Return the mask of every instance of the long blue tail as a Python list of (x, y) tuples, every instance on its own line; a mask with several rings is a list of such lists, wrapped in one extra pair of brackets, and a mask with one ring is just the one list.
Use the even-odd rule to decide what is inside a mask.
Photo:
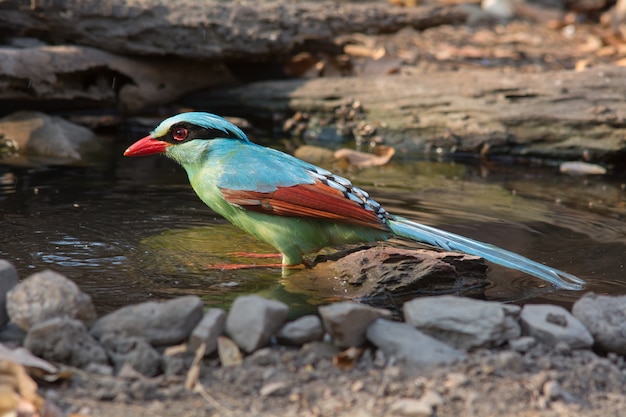
[(429, 244), (446, 250), (461, 252), (482, 257), (491, 262), (513, 269), (521, 271), (546, 281), (562, 289), (579, 290), (583, 288), (585, 281), (573, 275), (538, 263), (520, 255), (495, 246), (418, 223), (402, 217), (396, 217), (388, 220), (389, 227), (397, 236)]

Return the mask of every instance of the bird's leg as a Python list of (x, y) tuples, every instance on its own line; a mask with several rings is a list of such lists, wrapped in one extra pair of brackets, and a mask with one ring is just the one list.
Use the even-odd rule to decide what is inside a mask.
[(282, 254), (278, 253), (258, 253), (238, 252), (232, 252), (228, 255), (240, 257), (259, 258), (278, 258), (282, 257)]
[(306, 268), (308, 266), (304, 263), (295, 264), (291, 263), (287, 264), (285, 259), (281, 253), (259, 253), (237, 252), (232, 252), (228, 255), (245, 258), (254, 258), (261, 259), (283, 257), (283, 262), (281, 263), (258, 264), (254, 263), (246, 264), (240, 263), (207, 265), (206, 268), (214, 270), (216, 269), (225, 271), (228, 270), (249, 269), (258, 268), (282, 268), (283, 272)]
[(247, 269), (264, 268), (283, 268), (286, 266), (282, 264), (217, 264), (213, 265), (209, 265), (204, 267), (211, 270), (220, 270), (224, 271), (231, 270)]
[(288, 271), (292, 271), (306, 268), (306, 265), (302, 264), (296, 265), (287, 265), (280, 263), (274, 264), (222, 264), (208, 265), (204, 267), (211, 270), (220, 270), (224, 271), (231, 270), (247, 269), (266, 268), (282, 268), (283, 274), (284, 274)]

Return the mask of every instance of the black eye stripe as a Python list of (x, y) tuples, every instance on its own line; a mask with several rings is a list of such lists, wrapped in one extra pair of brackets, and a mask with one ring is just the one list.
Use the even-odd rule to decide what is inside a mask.
[[(183, 123), (178, 123), (171, 126), (165, 138), (165, 141), (173, 143), (183, 143), (194, 139), (209, 140), (217, 138), (231, 139), (242, 140), (236, 133), (229, 130), (224, 130), (212, 128), (206, 128), (188, 123), (182, 122)], [(176, 131), (182, 128), (188, 131), (187, 137), (183, 141), (175, 139)]]

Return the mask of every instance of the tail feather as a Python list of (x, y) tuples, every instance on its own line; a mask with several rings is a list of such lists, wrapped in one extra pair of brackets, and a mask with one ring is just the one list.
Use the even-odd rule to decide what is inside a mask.
[(546, 281), (562, 289), (579, 290), (583, 288), (585, 281), (573, 275), (536, 262), (520, 255), (495, 246), (425, 225), (400, 217), (388, 220), (389, 227), (397, 236), (429, 244), (446, 250), (462, 252), (482, 257), (489, 261), (506, 267), (524, 272)]

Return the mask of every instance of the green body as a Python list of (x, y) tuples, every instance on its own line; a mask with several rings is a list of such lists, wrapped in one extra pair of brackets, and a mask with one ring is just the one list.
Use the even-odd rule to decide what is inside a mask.
[[(278, 186), (295, 186), (301, 178), (291, 178), (285, 175), (290, 171), (302, 172), (302, 166), (306, 163), (273, 150), (255, 144), (228, 139), (214, 139), (209, 141), (193, 141), (168, 148), (167, 155), (178, 162), (185, 168), (194, 191), (206, 205), (235, 225), (259, 239), (275, 247), (283, 256), (283, 265), (297, 265), (302, 263), (302, 255), (315, 252), (325, 247), (341, 244), (383, 240), (389, 238), (390, 232), (376, 228), (304, 217), (279, 216), (248, 210), (229, 203), (224, 198), (220, 188), (269, 191)], [(296, 165), (297, 171), (288, 165)]]

